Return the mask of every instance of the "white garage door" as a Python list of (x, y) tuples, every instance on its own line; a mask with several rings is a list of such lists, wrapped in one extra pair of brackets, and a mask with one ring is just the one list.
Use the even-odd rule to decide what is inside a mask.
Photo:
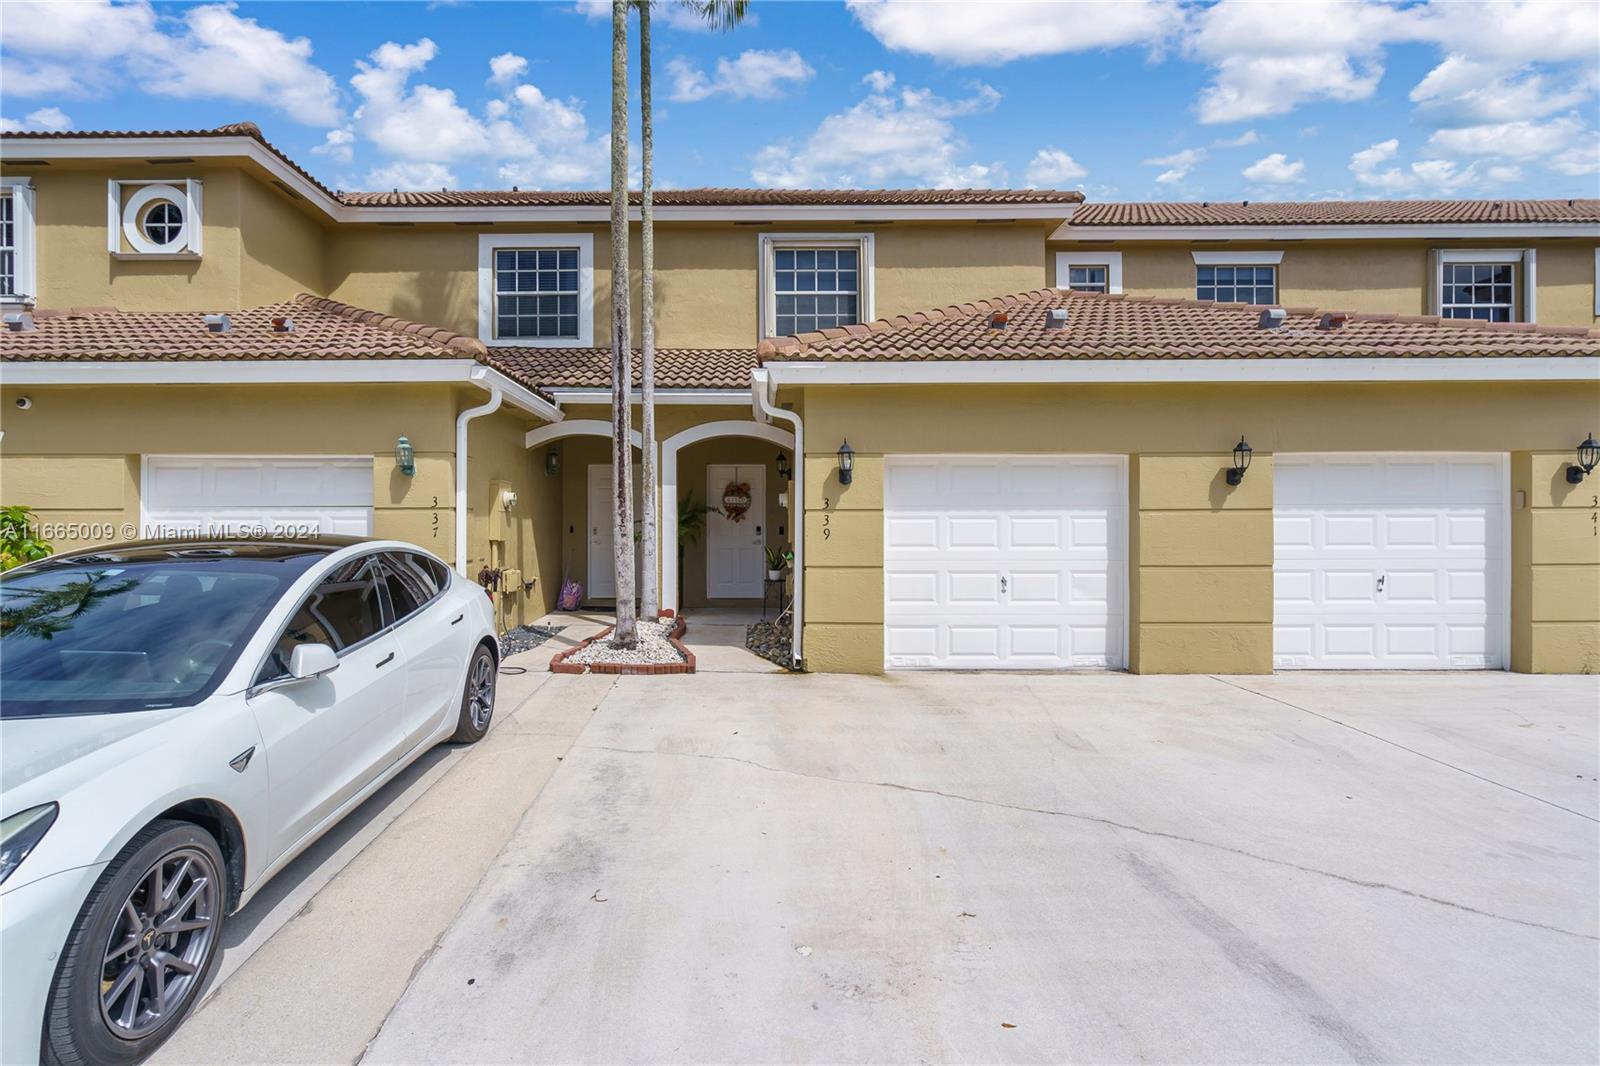
[(1507, 478), (1504, 456), (1443, 457), (1427, 455), (1351, 456), (1280, 456), (1275, 457), (1275, 610), (1274, 661), (1278, 668), (1382, 669), (1500, 668), (1505, 660), (1507, 533)]
[(247, 533), (262, 529), (273, 535), (316, 533), (363, 536), (372, 533), (373, 469), (371, 457), (215, 457), (145, 456), (142, 525), (145, 537), (178, 534), (218, 535)]
[(1038, 669), (1124, 665), (1125, 465), (1119, 457), (1011, 456), (945, 458), (888, 458), (885, 475), (885, 654), (889, 668)]

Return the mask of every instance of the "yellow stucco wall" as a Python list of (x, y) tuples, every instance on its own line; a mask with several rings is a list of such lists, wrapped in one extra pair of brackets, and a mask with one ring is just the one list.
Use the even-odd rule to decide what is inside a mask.
[[(484, 567), (521, 570), (523, 582), (533, 581), (531, 590), (505, 581), (494, 597), (502, 630), (530, 623), (554, 608), (561, 581), (560, 544), (561, 516), (559, 480), (545, 477), (541, 462), (523, 446), (529, 428), (544, 424), (516, 411), (504, 410), (469, 423), (468, 574), (474, 576)], [(496, 497), (501, 488), (507, 488), (518, 496), (515, 507), (507, 511)], [(462, 393), (463, 407), (482, 403), (481, 394)], [(490, 518), (498, 508), (499, 518)]]
[(1230, 249), (1284, 252), (1279, 269), (1279, 300), (1282, 304), (1359, 311), (1416, 314), (1427, 313), (1428, 269), (1431, 248), (1536, 248), (1537, 321), (1544, 324), (1590, 326), (1595, 323), (1595, 240), (1504, 241), (1471, 239), (1451, 242), (1360, 240), (1277, 242), (1216, 242), (1194, 243), (1133, 242), (1049, 243), (1047, 254), (1050, 284), (1055, 285), (1055, 252), (1092, 255), (1095, 251), (1118, 251), (1123, 256), (1123, 290), (1130, 295), (1189, 298), (1195, 297), (1194, 251), (1222, 252)]
[[(118, 166), (28, 168), (35, 190), (38, 304), (44, 308), (112, 306), (127, 310), (227, 311), (287, 299), (299, 291), (323, 292), (324, 229), (277, 188), (225, 163), (153, 165), (132, 161)], [(202, 256), (191, 260), (116, 258), (108, 250), (108, 180), (181, 182), (194, 177), (202, 182)], [(138, 186), (123, 186), (122, 203)]]
[(1513, 615), (1527, 622), (1512, 628), (1512, 669), (1533, 673), (1600, 672), (1600, 475), (1592, 475), (1576, 486), (1566, 481), (1566, 470), (1575, 457), (1570, 449), (1562, 452), (1523, 452), (1512, 455)]
[[(815, 387), (804, 390), (807, 442), (805, 659), (812, 670), (874, 672), (882, 669), (883, 456), (1019, 453), (1121, 454), (1130, 456), (1130, 667), (1145, 672), (1262, 672), (1271, 670), (1272, 456), (1280, 452), (1528, 451), (1542, 453), (1531, 515), (1513, 521), (1513, 552), (1528, 550), (1512, 600), (1515, 668), (1560, 671), (1590, 670), (1600, 637), (1600, 602), (1583, 592), (1597, 577), (1583, 497), (1560, 493), (1555, 466), (1564, 463), (1600, 401), (1600, 384), (1387, 384), (1383, 385), (1167, 385), (924, 387)], [(1244, 432), (1257, 452), (1244, 484), (1231, 490), (1223, 482), (1230, 444)], [(847, 436), (856, 452), (854, 483), (840, 489), (833, 450)]]

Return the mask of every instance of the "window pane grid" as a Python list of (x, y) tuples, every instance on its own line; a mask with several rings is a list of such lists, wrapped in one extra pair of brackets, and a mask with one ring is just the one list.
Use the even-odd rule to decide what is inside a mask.
[(143, 222), (144, 233), (151, 242), (163, 246), (171, 244), (178, 238), (182, 228), (183, 216), (182, 211), (177, 205), (163, 201), (155, 204), (146, 212)]
[(8, 193), (0, 197), (0, 296), (15, 296), (16, 268), (16, 248), (14, 202), (14, 196)]
[(816, 248), (786, 247), (776, 249), (774, 255), (775, 333), (781, 336), (822, 330), (859, 322), (859, 250), (855, 248)]
[(1070, 290), (1077, 291), (1104, 293), (1108, 291), (1108, 268), (1104, 266), (1071, 266), (1068, 270), (1067, 286)]
[(1268, 305), (1276, 303), (1276, 266), (1196, 266), (1196, 299), (1223, 302), (1240, 302), (1249, 304)]
[(1467, 318), (1499, 322), (1512, 322), (1514, 311), (1514, 269), (1512, 264), (1448, 263), (1443, 265), (1443, 286), (1440, 299), (1441, 316), (1448, 318)]
[(496, 337), (501, 338), (557, 339), (576, 340), (579, 336), (579, 252), (577, 248), (536, 248), (532, 249), (498, 249), (495, 253), (495, 293)]

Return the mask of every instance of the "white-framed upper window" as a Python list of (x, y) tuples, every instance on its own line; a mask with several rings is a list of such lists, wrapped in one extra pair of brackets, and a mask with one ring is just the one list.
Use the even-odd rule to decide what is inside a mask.
[(30, 177), (0, 177), (0, 304), (26, 304), (34, 302), (37, 297), (34, 250), (34, 190)]
[(1196, 268), (1195, 299), (1221, 302), (1271, 305), (1278, 303), (1278, 268), (1284, 255), (1281, 251), (1228, 251), (1224, 252), (1192, 252)]
[(593, 347), (594, 306), (593, 235), (584, 233), (557, 234), (482, 234), (479, 239), (479, 339), (490, 345), (540, 347)]
[(109, 235), (108, 248), (117, 257), (198, 257), (201, 251), (201, 182), (189, 179), (181, 181), (110, 181), (108, 192)]
[(1077, 291), (1107, 293), (1123, 293), (1122, 252), (1103, 252), (1083, 251), (1079, 252), (1057, 252), (1055, 257), (1056, 271), (1056, 288)]
[(873, 317), (872, 281), (874, 242), (873, 234), (764, 234), (760, 235), (760, 334), (764, 337), (793, 335), (871, 321)]
[(1449, 249), (1436, 251), (1435, 282), (1431, 299), (1432, 311), (1442, 317), (1498, 322), (1535, 321), (1536, 254), (1534, 249)]

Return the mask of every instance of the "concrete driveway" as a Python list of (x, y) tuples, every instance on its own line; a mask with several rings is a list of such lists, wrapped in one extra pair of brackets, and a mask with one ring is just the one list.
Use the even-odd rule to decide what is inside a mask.
[(1204, 677), (904, 675), (887, 678), (709, 675), (614, 680), (560, 766), (384, 1021), (363, 1062), (1348, 1061), (1596, 1061), (1600, 1056), (1600, 962), (1596, 679), (1502, 675)]

